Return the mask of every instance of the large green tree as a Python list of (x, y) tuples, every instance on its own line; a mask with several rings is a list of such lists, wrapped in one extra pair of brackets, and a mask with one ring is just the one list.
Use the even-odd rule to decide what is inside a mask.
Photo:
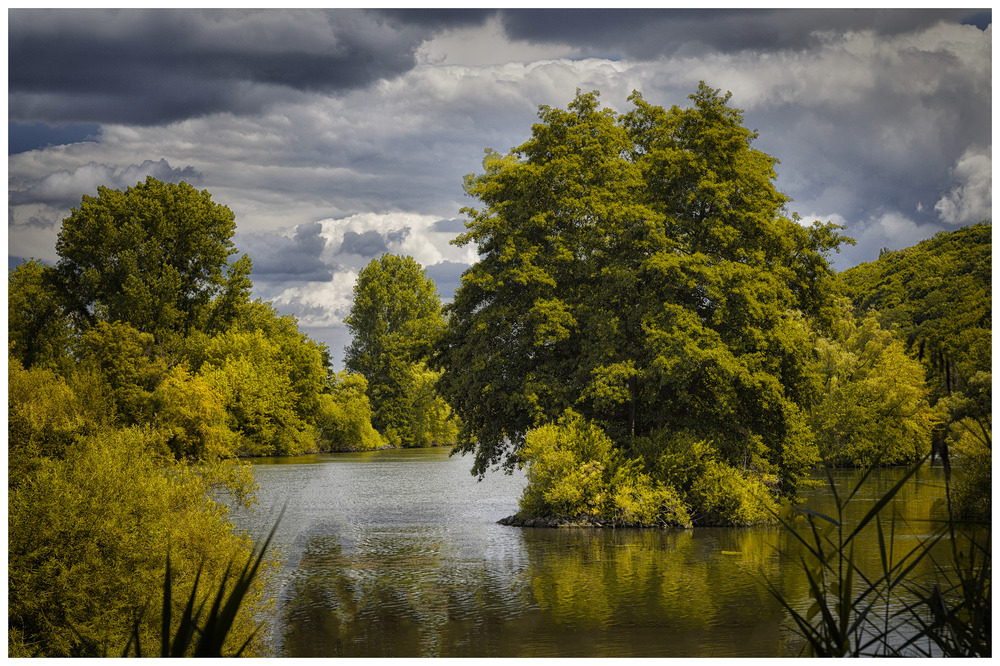
[(125, 321), (141, 332), (162, 336), (220, 325), (219, 319), (232, 311), (233, 301), (249, 294), (250, 261), (246, 256), (231, 265), (228, 258), (236, 252), (231, 239), (235, 229), (234, 215), (228, 207), (213, 202), (208, 191), (199, 191), (185, 183), (164, 183), (149, 176), (145, 182), (122, 191), (99, 186), (97, 197), (84, 195), (80, 206), (64, 221), (55, 246), (59, 257), (56, 269), (65, 304), (81, 326), (88, 327), (100, 321)]
[(359, 274), (350, 315), (344, 319), (352, 335), (352, 344), (345, 349), (345, 366), (367, 379), (367, 392), (371, 402), (373, 426), (393, 445), (416, 446), (446, 442), (434, 441), (451, 432), (446, 423), (451, 413), (433, 388), (436, 377), (421, 365), (444, 327), (440, 299), (436, 287), (420, 265), (410, 257), (387, 254), (371, 261)]
[(473, 471), (480, 474), (495, 464), (516, 465), (528, 431), (556, 420), (569, 408), (598, 424), (621, 448), (657, 432), (687, 432), (712, 444), (726, 462), (792, 492), (799, 476), (817, 459), (804, 411), (819, 388), (807, 367), (812, 351), (808, 327), (828, 314), (834, 281), (825, 255), (843, 241), (832, 224), (807, 228), (784, 214), (788, 199), (773, 187), (775, 159), (751, 147), (756, 134), (743, 126), (741, 112), (728, 106), (728, 96), (701, 84), (689, 109), (655, 107), (633, 93), (633, 109), (622, 116), (598, 106), (597, 93), (579, 93), (565, 111), (542, 106), (530, 139), (507, 155), (488, 151), (483, 174), (467, 176), (465, 190), (483, 206), (465, 209), (470, 227), (455, 243), (475, 243), (481, 259), (463, 275), (435, 361), (444, 371), (442, 389), (461, 420), (460, 449), (477, 453)]

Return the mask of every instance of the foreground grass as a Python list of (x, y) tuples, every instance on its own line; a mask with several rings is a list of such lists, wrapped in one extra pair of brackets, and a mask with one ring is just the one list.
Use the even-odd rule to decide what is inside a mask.
[[(763, 582), (789, 613), (809, 656), (890, 657), (991, 656), (991, 537), (989, 523), (963, 523), (953, 518), (949, 487), (946, 525), (932, 536), (918, 541), (908, 552), (897, 553), (895, 542), (896, 517), (882, 518), (886, 508), (924, 461), (914, 465), (855, 522), (846, 522), (847, 509), (868, 477), (867, 471), (845, 497), (839, 494), (831, 476), (828, 483), (835, 500), (835, 515), (828, 515), (803, 507), (786, 506), (774, 515), (803, 548), (798, 563), (807, 577), (811, 604), (805, 613), (799, 612), (771, 581)], [(880, 568), (874, 575), (862, 570), (855, 557), (856, 536), (873, 523), (877, 533)], [(913, 575), (919, 563), (929, 561), (934, 572), (933, 583), (916, 580)], [(944, 539), (949, 543), (943, 557), (935, 546)], [(808, 528), (800, 531), (794, 524), (803, 519)]]

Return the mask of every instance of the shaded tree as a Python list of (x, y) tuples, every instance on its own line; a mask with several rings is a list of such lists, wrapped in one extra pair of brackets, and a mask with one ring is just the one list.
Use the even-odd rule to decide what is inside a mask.
[(31, 260), (10, 271), (8, 277), (8, 340), (10, 353), (28, 368), (38, 364), (57, 368), (68, 356), (72, 339), (72, 331), (61, 301), (58, 297), (55, 269), (36, 260)]

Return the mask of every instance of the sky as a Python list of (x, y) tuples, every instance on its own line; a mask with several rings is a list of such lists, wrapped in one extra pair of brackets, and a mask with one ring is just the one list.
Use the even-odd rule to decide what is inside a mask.
[(465, 228), (461, 208), (477, 204), (463, 193), (464, 176), (481, 172), (485, 149), (507, 152), (527, 140), (541, 104), (564, 109), (578, 91), (599, 90), (601, 105), (625, 113), (633, 89), (652, 105), (687, 107), (700, 82), (732, 94), (730, 104), (743, 110), (746, 126), (759, 132), (754, 147), (780, 160), (776, 188), (793, 199), (787, 208), (804, 219), (838, 223), (858, 242), (830, 258), (838, 271), (877, 258), (882, 248), (899, 249), (992, 216), (992, 9), (751, 9), (459, 9), (305, 9), (294, 10), (9, 9), (8, 13), (8, 265), (30, 257), (54, 264), (56, 239), (62, 220), (100, 185), (122, 190), (152, 177), (202, 188), (236, 214), (235, 245), (253, 259), (254, 295), (297, 317), (304, 332), (329, 346), (337, 368), (350, 337), (344, 325), (358, 271), (385, 252), (410, 255), (424, 267), (447, 303), (477, 252), (450, 243)]

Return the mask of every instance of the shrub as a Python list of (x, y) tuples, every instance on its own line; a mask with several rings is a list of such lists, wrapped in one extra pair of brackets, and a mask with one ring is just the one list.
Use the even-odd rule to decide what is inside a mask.
[[(155, 456), (156, 444), (148, 432), (133, 428), (106, 431), (81, 439), (67, 450), (63, 459), (44, 460), (9, 494), (8, 597), (9, 656), (100, 656), (122, 652), (145, 603), (156, 599), (162, 587), (164, 559), (169, 546), (178, 592), (174, 617), (181, 618), (183, 591), (190, 590), (199, 565), (203, 585), (220, 580), (230, 559), (245, 560), (251, 551), (249, 541), (233, 532), (225, 507), (205, 499), (212, 479), (198, 469)], [(263, 586), (254, 588), (230, 638), (239, 645), (254, 632), (253, 613), (261, 607)], [(158, 619), (150, 613), (139, 628), (139, 638), (148, 654), (161, 633)]]
[[(77, 436), (85, 431), (85, 421), (73, 392), (67, 382), (51, 370), (39, 368), (25, 369), (17, 358), (9, 355), (8, 376), (8, 424), (9, 464), (37, 457), (61, 457)], [(19, 475), (15, 473), (9, 476), (12, 484)]]
[(668, 525), (689, 527), (692, 523), (689, 514), (681, 498), (675, 489), (655, 481), (647, 474), (638, 470), (638, 460), (631, 460), (630, 464), (622, 465), (616, 471), (611, 487), (611, 499), (612, 517), (615, 523), (628, 525), (635, 524), (646, 526), (657, 525)]
[(526, 462), (528, 483), (520, 502), (521, 513), (530, 515), (546, 516), (602, 518), (621, 525), (690, 525), (688, 515), (675, 490), (656, 481), (643, 471), (642, 460), (626, 460), (602, 430), (572, 411), (567, 411), (557, 423), (541, 426), (528, 434), (522, 456)]
[(711, 443), (697, 438), (689, 432), (669, 433), (660, 431), (637, 447), (645, 458), (655, 457), (651, 466), (654, 474), (664, 485), (676, 488), (681, 494), (688, 508), (692, 522), (699, 525), (751, 525), (772, 522), (771, 510), (775, 504), (772, 494), (761, 478), (757, 478), (747, 471), (740, 471), (722, 460), (720, 455)]
[(748, 526), (772, 522), (773, 518), (768, 509), (773, 503), (767, 488), (762, 482), (718, 460), (705, 460), (700, 477), (695, 481), (687, 498), (696, 522), (701, 525), (719, 525)]
[(609, 462), (616, 456), (611, 440), (596, 426), (585, 422), (583, 418), (572, 412), (568, 412), (555, 424), (547, 424), (528, 433), (522, 455), (527, 464), (527, 484), (520, 502), (521, 510), (530, 515), (551, 515), (567, 517), (603, 515), (605, 507), (607, 483), (605, 477)]

